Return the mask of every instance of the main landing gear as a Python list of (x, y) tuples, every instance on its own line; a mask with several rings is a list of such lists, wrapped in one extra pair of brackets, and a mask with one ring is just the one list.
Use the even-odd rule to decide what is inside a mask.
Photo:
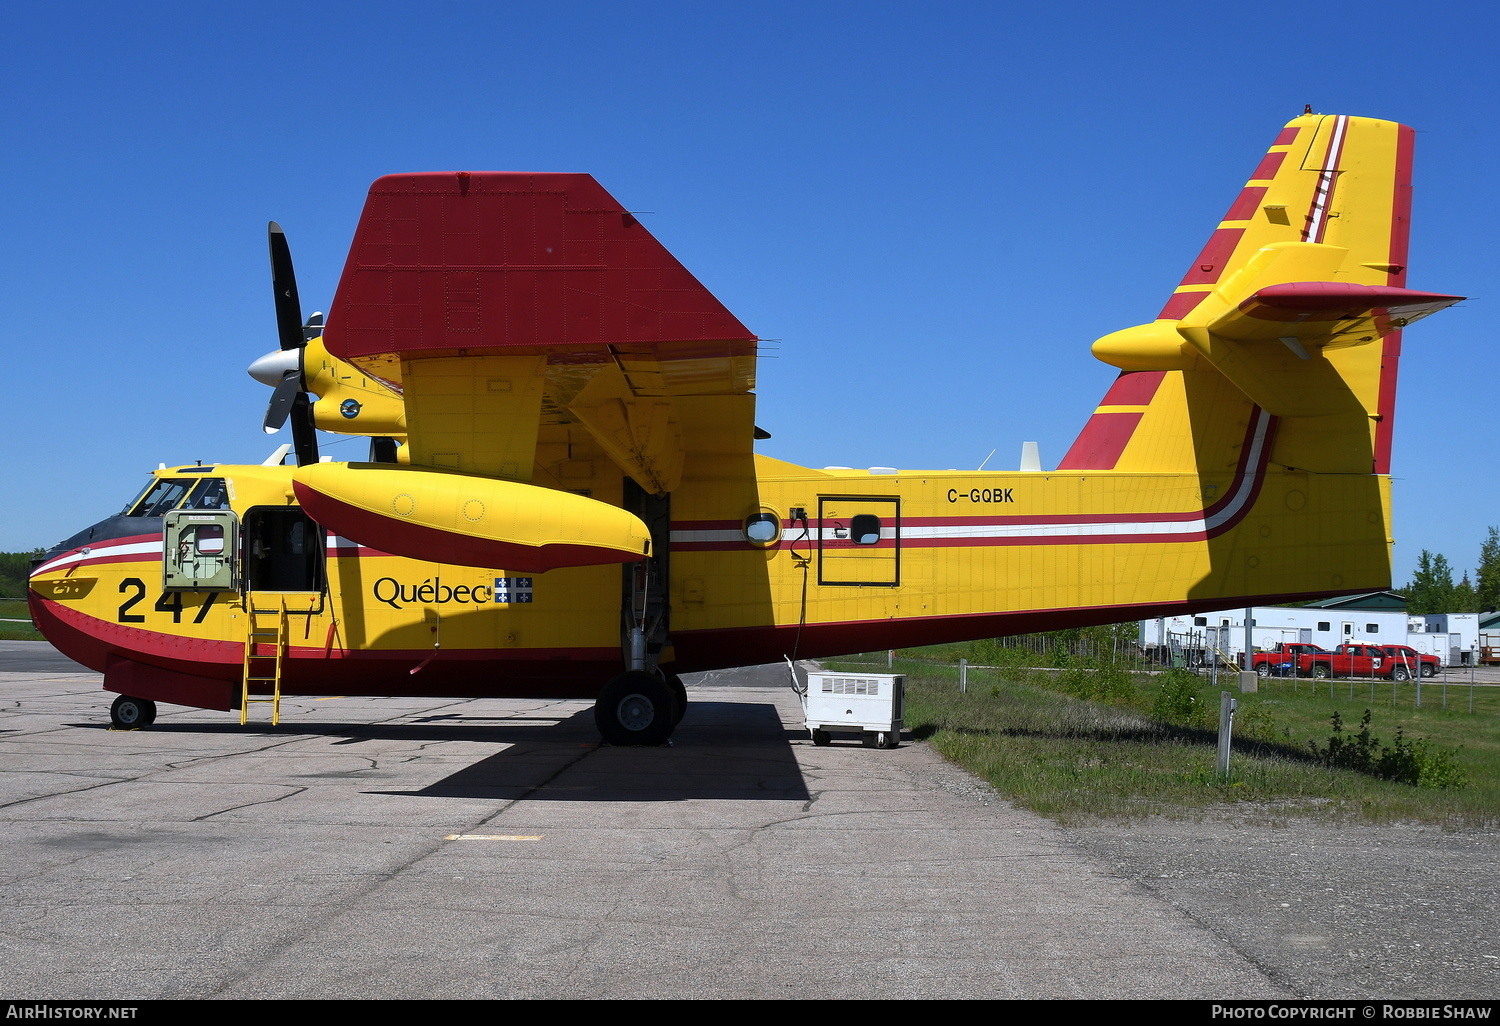
[(687, 710), (687, 692), (680, 678), (659, 668), (658, 662), (668, 642), (670, 604), (668, 599), (670, 531), (669, 495), (650, 495), (628, 476), (624, 483), (624, 507), (642, 518), (651, 534), (651, 555), (639, 563), (623, 565), (621, 585), (621, 642), (624, 671), (609, 680), (598, 697), (594, 711), (596, 725), (605, 743), (618, 746), (658, 746), (666, 743)]
[(110, 713), (112, 725), (115, 729), (132, 730), (148, 727), (156, 720), (156, 706), (153, 701), (120, 694), (113, 702)]
[(605, 742), (618, 746), (659, 746), (667, 741), (686, 710), (686, 693), (684, 685), (676, 675), (662, 675), (643, 670), (633, 670), (617, 675), (607, 683), (596, 702), (594, 711), (596, 725)]

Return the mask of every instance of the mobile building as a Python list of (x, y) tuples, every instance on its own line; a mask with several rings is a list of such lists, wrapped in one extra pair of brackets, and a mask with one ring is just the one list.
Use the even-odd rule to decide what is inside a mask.
[(1480, 643), (1480, 613), (1445, 613), (1441, 614), (1414, 615), (1409, 618), (1407, 644), (1421, 652), (1437, 655), (1449, 666), (1465, 666), (1474, 664)]
[(1299, 607), (1264, 606), (1141, 620), (1140, 645), (1164, 661), (1176, 652), (1185, 655), (1188, 662), (1238, 662), (1248, 646), (1252, 650), (1267, 650), (1285, 642), (1312, 643), (1329, 650), (1341, 644), (1407, 645), (1421, 653), (1435, 655), (1448, 666), (1472, 666), (1479, 656), (1481, 615), (1474, 613), (1410, 615), (1405, 612), (1405, 599), (1397, 593), (1384, 591), (1355, 596), (1345, 596)]
[(1500, 611), (1491, 611), (1480, 614), (1479, 620), (1480, 642), (1480, 663), (1487, 665), (1500, 664)]
[(1380, 610), (1343, 608), (1260, 606), (1195, 614), (1141, 620), (1140, 643), (1145, 650), (1165, 658), (1176, 649), (1188, 654), (1189, 661), (1219, 659), (1225, 662), (1237, 662), (1248, 647), (1252, 650), (1266, 650), (1283, 643), (1310, 643), (1329, 649), (1343, 643), (1386, 644), (1408, 644), (1408, 615), (1402, 610)]

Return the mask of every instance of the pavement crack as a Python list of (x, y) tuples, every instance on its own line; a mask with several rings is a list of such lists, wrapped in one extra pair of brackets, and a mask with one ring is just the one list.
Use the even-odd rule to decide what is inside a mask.
[(306, 792), (308, 788), (304, 786), (288, 786), (285, 793), (275, 797), (242, 803), (200, 816), (194, 817), (189, 822), (204, 822), (237, 810), (256, 806), (273, 804)]

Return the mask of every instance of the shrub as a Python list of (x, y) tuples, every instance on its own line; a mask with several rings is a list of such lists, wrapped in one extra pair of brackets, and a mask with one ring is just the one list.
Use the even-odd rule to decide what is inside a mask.
[(1341, 716), (1337, 711), (1331, 717), (1332, 731), (1325, 745), (1312, 740), (1307, 744), (1314, 757), (1327, 766), (1346, 768), (1381, 778), (1412, 785), (1436, 788), (1461, 788), (1467, 785), (1467, 779), (1457, 765), (1451, 752), (1435, 747), (1426, 739), (1407, 740), (1399, 726), (1392, 744), (1388, 747), (1372, 734), (1370, 727), (1372, 712), (1366, 708), (1358, 732), (1352, 735), (1346, 734)]
[(1204, 706), (1198, 695), (1200, 682), (1196, 675), (1184, 668), (1172, 668), (1159, 676), (1159, 687), (1152, 703), (1152, 716), (1167, 723), (1185, 726), (1202, 721), (1205, 714)]

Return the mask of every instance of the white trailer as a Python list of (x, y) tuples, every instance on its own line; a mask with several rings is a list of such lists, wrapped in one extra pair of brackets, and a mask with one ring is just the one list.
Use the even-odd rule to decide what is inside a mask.
[(1479, 643), (1479, 613), (1446, 613), (1412, 616), (1410, 626), (1411, 647), (1439, 656), (1449, 666), (1467, 666), (1475, 663)]
[(1405, 612), (1274, 606), (1261, 606), (1141, 620), (1140, 643), (1145, 650), (1165, 654), (1174, 647), (1188, 650), (1190, 657), (1211, 661), (1218, 652), (1226, 660), (1242, 663), (1247, 641), (1247, 617), (1249, 622), (1248, 639), (1251, 650), (1269, 650), (1283, 643), (1311, 643), (1330, 650), (1343, 643), (1384, 644), (1408, 644), (1408, 616)]

